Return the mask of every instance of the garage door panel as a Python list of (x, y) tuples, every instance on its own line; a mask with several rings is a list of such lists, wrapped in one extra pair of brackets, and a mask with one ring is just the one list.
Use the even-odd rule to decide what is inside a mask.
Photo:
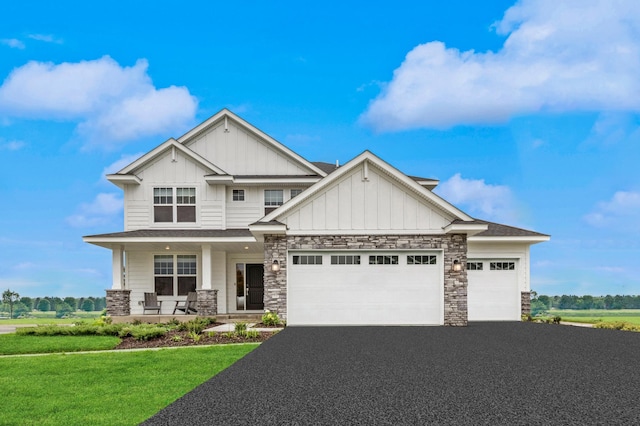
[(441, 286), (441, 265), (407, 265), (405, 254), (399, 254), (398, 264), (390, 265), (368, 265), (368, 253), (356, 253), (361, 255), (361, 265), (331, 265), (329, 261), (331, 254), (325, 254), (322, 265), (290, 265), (288, 269), (288, 323), (292, 325), (316, 325), (320, 324), (335, 325), (369, 325), (386, 324), (393, 325), (416, 324), (441, 324), (442, 301)]
[(483, 262), (483, 270), (468, 270), (468, 311), (469, 321), (514, 321), (520, 319), (520, 294), (518, 284), (518, 263), (513, 260), (505, 261), (515, 263), (514, 269), (508, 270), (490, 270), (490, 263), (496, 260), (488, 260)]

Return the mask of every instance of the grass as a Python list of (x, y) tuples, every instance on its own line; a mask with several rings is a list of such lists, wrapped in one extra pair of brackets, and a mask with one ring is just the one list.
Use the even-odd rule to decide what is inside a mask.
[(563, 321), (583, 323), (589, 323), (593, 324), (601, 322), (625, 322), (636, 325), (640, 325), (640, 309), (605, 310), (598, 309), (596, 310), (568, 310), (552, 309), (548, 311), (548, 315), (553, 316), (557, 315), (561, 317)]
[(96, 353), (91, 354), (49, 355), (34, 357), (12, 357), (0, 359), (0, 387), (3, 391), (2, 409), (0, 413), (0, 424), (43, 425), (80, 424), (103, 425), (137, 425), (197, 386), (226, 368), (256, 348), (259, 344), (244, 344), (196, 348), (167, 349), (156, 351)]
[(53, 324), (71, 324), (81, 320), (98, 319), (101, 313), (97, 311), (91, 312), (76, 311), (74, 314), (74, 318), (63, 318), (61, 319), (55, 318), (55, 312), (33, 312), (31, 318), (11, 319), (0, 319), (0, 325), (17, 325), (32, 324), (36, 325)]
[(90, 351), (114, 349), (120, 341), (119, 337), (109, 336), (24, 336), (13, 334), (2, 334), (0, 337), (0, 355), (30, 354), (64, 352)]

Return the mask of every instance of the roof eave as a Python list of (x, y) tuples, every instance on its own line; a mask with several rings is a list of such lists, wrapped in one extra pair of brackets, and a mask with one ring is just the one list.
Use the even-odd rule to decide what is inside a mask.
[(469, 242), (516, 242), (534, 244), (549, 241), (551, 237), (544, 235), (538, 236), (473, 236), (468, 239)]
[(479, 224), (473, 223), (469, 224), (459, 223), (452, 223), (443, 228), (445, 234), (466, 234), (469, 238), (488, 229), (488, 225), (484, 224)]

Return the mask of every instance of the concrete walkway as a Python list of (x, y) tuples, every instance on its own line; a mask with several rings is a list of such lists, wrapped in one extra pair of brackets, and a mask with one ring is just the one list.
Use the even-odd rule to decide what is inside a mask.
[[(235, 323), (227, 323), (216, 326), (203, 330), (206, 332), (212, 331), (215, 332), (229, 332), (235, 330)], [(265, 331), (269, 331), (274, 332), (272, 331), (282, 330), (282, 328), (259, 328), (254, 327), (255, 323), (247, 323), (247, 330)]]

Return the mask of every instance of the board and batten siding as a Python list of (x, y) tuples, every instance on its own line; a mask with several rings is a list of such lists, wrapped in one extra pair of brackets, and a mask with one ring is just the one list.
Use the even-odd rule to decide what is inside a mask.
[(228, 131), (225, 131), (224, 122), (218, 124), (184, 145), (231, 175), (306, 175), (315, 173), (296, 160), (277, 150), (251, 133), (236, 125), (232, 120), (228, 120)]
[[(224, 212), (225, 200), (225, 187), (221, 185), (208, 185), (204, 180), (204, 176), (213, 173), (177, 151), (174, 162), (172, 155), (169, 151), (152, 164), (140, 171), (137, 175), (141, 180), (141, 185), (125, 185), (125, 230), (145, 229), (155, 226), (153, 219), (153, 188), (162, 186), (179, 187), (196, 187), (196, 212), (197, 222), (191, 226), (197, 226), (215, 229), (225, 229), (225, 216)], [(161, 226), (166, 227), (167, 223)]]
[(423, 201), (402, 183), (396, 181), (374, 166), (369, 166), (367, 181), (363, 180), (363, 167), (356, 168), (337, 182), (308, 199), (297, 208), (277, 219), (286, 224), (292, 231), (414, 231), (439, 233), (454, 218), (448, 217), (435, 206)]

